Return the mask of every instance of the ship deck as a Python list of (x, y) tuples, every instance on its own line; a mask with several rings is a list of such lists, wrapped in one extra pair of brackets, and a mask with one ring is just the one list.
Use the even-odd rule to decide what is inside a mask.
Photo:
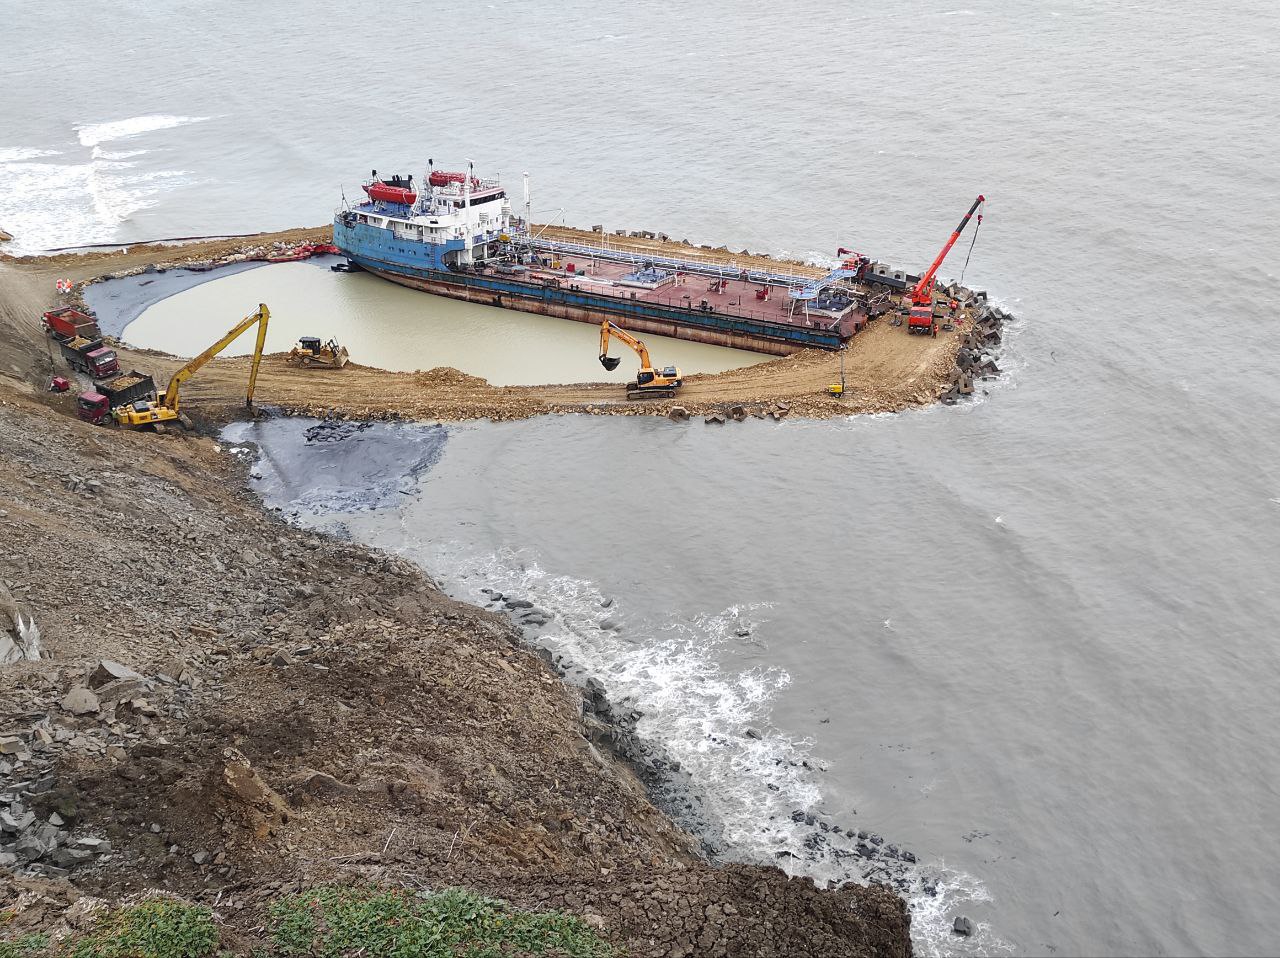
[(559, 267), (530, 266), (526, 276), (533, 282), (558, 281), (564, 287), (617, 298), (673, 307), (699, 309), (705, 303), (708, 310), (718, 315), (760, 321), (793, 327), (836, 331), (843, 337), (853, 336), (866, 321), (865, 315), (852, 306), (839, 316), (815, 312), (806, 314), (803, 304), (790, 298), (785, 286), (770, 286), (767, 300), (757, 298), (758, 291), (764, 288), (760, 283), (737, 280), (718, 281), (702, 275), (682, 274), (673, 282), (654, 288), (624, 284), (623, 279), (635, 268), (627, 264), (566, 258)]

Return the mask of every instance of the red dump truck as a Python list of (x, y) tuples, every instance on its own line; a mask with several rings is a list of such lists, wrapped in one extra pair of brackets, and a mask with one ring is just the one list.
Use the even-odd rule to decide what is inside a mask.
[(66, 341), (77, 338), (82, 338), (90, 340), (101, 339), (102, 335), (94, 317), (73, 307), (64, 307), (43, 313), (43, 325), (48, 335), (61, 341)]
[(91, 339), (80, 336), (59, 342), (64, 357), (72, 368), (90, 374), (96, 379), (106, 378), (119, 372), (118, 358), (113, 350), (105, 346), (100, 338)]
[(77, 414), (82, 419), (96, 424), (110, 421), (113, 408), (144, 399), (154, 399), (156, 390), (153, 378), (149, 375), (134, 370), (98, 385), (92, 390), (82, 392), (77, 398)]

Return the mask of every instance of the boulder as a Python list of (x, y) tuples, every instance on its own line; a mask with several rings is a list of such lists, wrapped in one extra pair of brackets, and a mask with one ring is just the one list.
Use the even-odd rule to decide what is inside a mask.
[(304, 767), (290, 777), (285, 784), (285, 790), (289, 797), (290, 803), (296, 806), (305, 804), (313, 800), (327, 801), (356, 794), (357, 789), (339, 781), (331, 775)]
[(673, 421), (680, 422), (688, 421), (690, 417), (688, 410), (684, 406), (672, 406), (668, 413), (668, 418)]
[(135, 678), (124, 678), (112, 681), (96, 688), (95, 694), (100, 705), (105, 706), (132, 699), (151, 689), (153, 684), (139, 675)]
[(131, 669), (117, 662), (105, 659), (100, 661), (89, 677), (87, 684), (90, 689), (97, 689), (114, 681), (125, 679), (131, 679), (144, 680), (143, 676)]
[(16, 813), (12, 810), (0, 813), (0, 830), (14, 834), (19, 834), (34, 824), (36, 816), (33, 812), (28, 811), (21, 813)]
[(954, 919), (952, 930), (954, 934), (964, 937), (970, 937), (973, 932), (972, 922), (967, 917), (959, 916)]
[(167, 677), (175, 681), (179, 681), (187, 668), (187, 664), (184, 658), (180, 656), (177, 656), (165, 662), (158, 668), (157, 673), (161, 676)]
[(23, 615), (4, 583), (0, 581), (0, 666), (8, 665), (20, 661), (38, 661), (40, 657), (41, 642), (39, 629), (31, 618)]
[(235, 748), (226, 748), (223, 753), (224, 764), (222, 777), (225, 790), (229, 797), (245, 805), (261, 811), (287, 817), (285, 800), (261, 778), (252, 767), (246, 756)]
[(82, 687), (74, 687), (62, 699), (60, 703), (62, 708), (74, 715), (83, 715), (96, 713), (100, 712), (100, 704), (97, 695), (89, 689)]
[(21, 836), (12, 847), (12, 852), (22, 860), (28, 862), (33, 862), (54, 850), (58, 843), (56, 835), (49, 836), (41, 834), (41, 830), (30, 830)]

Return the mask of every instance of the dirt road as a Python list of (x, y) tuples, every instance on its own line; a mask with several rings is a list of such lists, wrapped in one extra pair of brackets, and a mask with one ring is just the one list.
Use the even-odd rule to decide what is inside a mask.
[[(961, 330), (933, 338), (908, 336), (904, 330), (878, 319), (851, 341), (845, 355), (847, 392), (840, 400), (827, 395), (828, 384), (840, 381), (839, 355), (812, 349), (748, 368), (688, 377), (677, 401), (628, 402), (616, 385), (596, 384), (497, 387), (453, 369), (395, 374), (353, 363), (340, 372), (293, 369), (280, 355), (266, 358), (258, 382), (257, 401), (292, 411), (362, 417), (392, 416), (452, 420), (475, 418), (514, 419), (558, 411), (608, 415), (664, 415), (676, 404), (696, 415), (739, 404), (760, 408), (783, 402), (792, 414), (821, 419), (864, 412), (887, 412), (935, 402), (951, 373)], [(249, 245), (326, 239), (327, 227), (240, 239), (38, 258), (0, 258), (0, 325), (7, 325), (23, 349), (5, 357), (10, 374), (40, 385), (54, 368), (39, 328), (39, 312), (59, 300), (53, 284), (61, 277), (81, 282), (106, 274), (149, 265), (211, 259)], [(225, 419), (243, 402), (249, 360), (231, 357), (212, 362), (184, 388), (195, 413)], [(121, 350), (122, 365), (152, 372), (159, 381), (181, 365), (177, 360), (148, 351)], [(664, 250), (744, 261), (742, 256), (665, 243)], [(354, 359), (359, 359), (359, 343), (349, 343)], [(629, 240), (651, 249), (657, 241)], [(580, 238), (583, 234), (561, 229), (562, 233)]]

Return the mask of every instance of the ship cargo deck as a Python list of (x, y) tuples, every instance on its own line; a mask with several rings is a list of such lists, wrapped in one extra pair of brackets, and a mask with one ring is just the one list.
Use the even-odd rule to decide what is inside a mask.
[(659, 285), (628, 281), (635, 268), (623, 263), (564, 259), (559, 268), (530, 266), (529, 279), (540, 282), (558, 282), (568, 288), (624, 300), (684, 309), (740, 319), (838, 334), (843, 338), (854, 335), (866, 321), (866, 315), (851, 305), (837, 313), (805, 309), (804, 304), (791, 298), (786, 287), (736, 279), (716, 279), (689, 273), (677, 273), (673, 279)]

